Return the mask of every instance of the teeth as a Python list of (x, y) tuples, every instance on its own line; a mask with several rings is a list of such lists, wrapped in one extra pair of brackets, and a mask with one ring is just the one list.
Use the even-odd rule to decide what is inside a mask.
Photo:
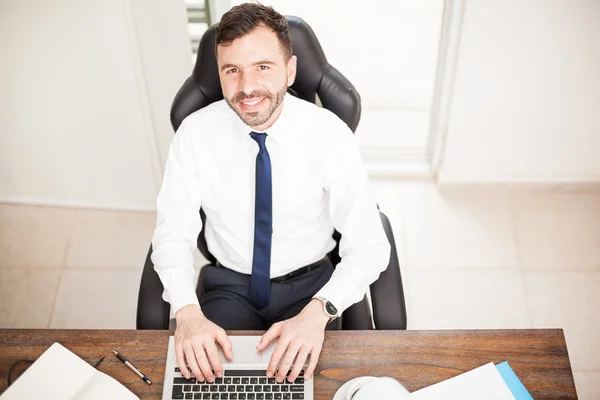
[(243, 102), (243, 104), (251, 106), (258, 104), (261, 100), (255, 100), (257, 101), (249, 102)]

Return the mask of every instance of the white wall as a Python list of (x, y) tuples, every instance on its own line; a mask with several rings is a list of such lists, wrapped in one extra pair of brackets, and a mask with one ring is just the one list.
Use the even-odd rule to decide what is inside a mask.
[(193, 66), (190, 62), (191, 54), (190, 38), (188, 34), (186, 10), (184, 0), (129, 0), (131, 4), (135, 30), (142, 66), (145, 85), (141, 93), (146, 95), (149, 103), (160, 164), (160, 184), (169, 146), (174, 134), (169, 115), (173, 99), (185, 80), (191, 75)]
[(161, 0), (67, 0), (35, 1), (3, 0), (0, 16), (0, 88), (0, 200), (131, 209), (153, 209), (160, 180), (165, 144), (172, 134), (168, 121), (169, 105), (177, 89), (190, 72), (190, 54), (183, 3)]
[(445, 151), (439, 175), (440, 182), (527, 182), (600, 181), (600, 27), (600, 0), (466, 0)]

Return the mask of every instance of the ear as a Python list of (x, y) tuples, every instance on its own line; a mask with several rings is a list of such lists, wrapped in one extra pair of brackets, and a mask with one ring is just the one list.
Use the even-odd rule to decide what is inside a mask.
[(295, 81), (297, 69), (297, 58), (294, 54), (294, 56), (292, 56), (288, 62), (287, 67), (287, 83), (288, 87), (292, 86)]

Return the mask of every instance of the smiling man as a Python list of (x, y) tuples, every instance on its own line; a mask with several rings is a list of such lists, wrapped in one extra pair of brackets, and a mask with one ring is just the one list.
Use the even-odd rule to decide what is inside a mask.
[[(279, 338), (266, 373), (281, 382), (290, 370), (289, 380), (293, 382), (310, 354), (310, 362), (304, 377), (309, 378), (315, 369), (324, 342), (324, 330), (335, 328), (334, 320), (346, 309), (363, 298), (368, 287), (388, 265), (390, 250), (353, 133), (338, 117), (326, 110), (287, 94), (296, 77), (296, 64), (286, 19), (271, 8), (250, 2), (233, 8), (223, 16), (217, 29), (215, 48), (224, 100), (212, 104), (188, 116), (177, 131), (170, 148), (164, 179), (157, 201), (158, 215), (153, 241), (152, 260), (164, 286), (163, 298), (171, 304), (176, 316), (175, 346), (179, 368), (188, 378), (186, 364), (200, 381), (214, 382), (214, 375), (223, 376), (216, 346), (217, 342), (231, 360), (231, 344), (224, 330), (267, 330), (258, 346), (261, 351), (274, 339)], [(217, 265), (204, 267), (201, 275), (203, 292), (199, 302), (194, 285), (193, 249), (202, 226), (198, 211), (201, 206), (206, 214), (205, 234), (208, 248), (218, 261)], [(332, 236), (335, 227), (342, 235), (340, 250), (341, 261), (335, 269), (326, 255), (336, 246)]]

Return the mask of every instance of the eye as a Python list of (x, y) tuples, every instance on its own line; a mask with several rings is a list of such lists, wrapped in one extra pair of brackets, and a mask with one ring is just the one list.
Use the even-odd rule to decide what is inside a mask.
[(267, 70), (270, 68), (266, 65), (260, 65), (259, 68), (261, 70)]
[(231, 68), (231, 69), (226, 70), (226, 74), (229, 74), (238, 72), (239, 71), (235, 68)]

